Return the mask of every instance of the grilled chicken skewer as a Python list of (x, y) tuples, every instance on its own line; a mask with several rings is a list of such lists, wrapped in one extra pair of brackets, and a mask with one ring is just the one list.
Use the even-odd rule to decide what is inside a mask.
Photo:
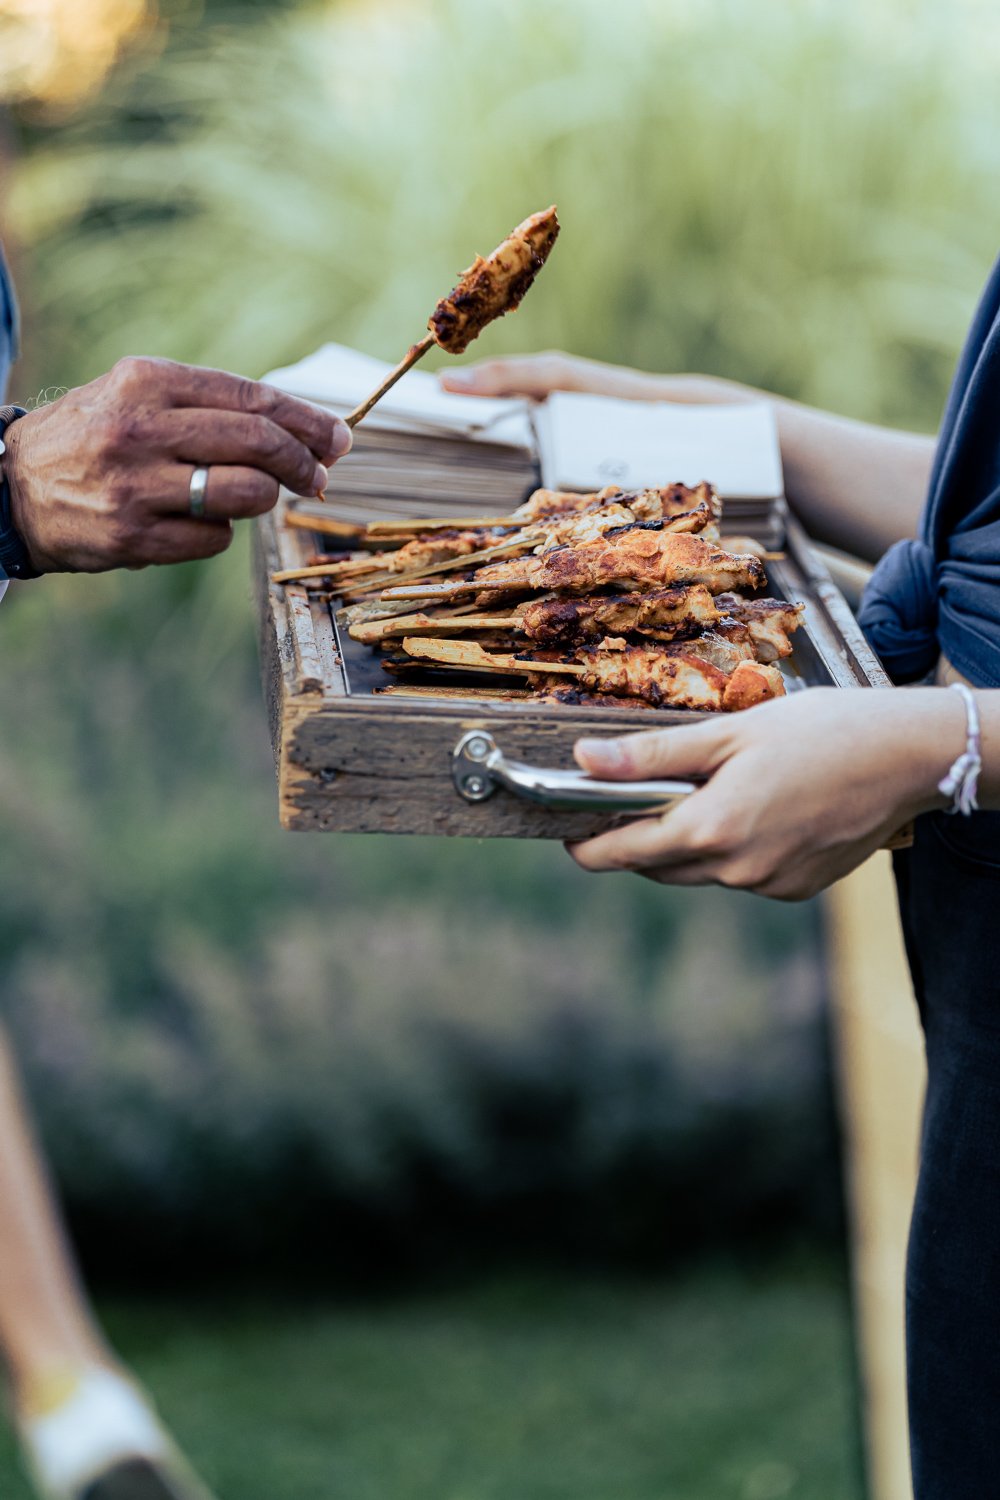
[[(389, 521), (331, 533), (372, 551), (314, 561), (316, 565), (275, 575), (276, 581), (310, 576), (348, 597), (368, 599), (340, 610), (339, 620), (355, 640), (374, 645), (401, 640), (405, 655), (384, 659), (388, 671), (425, 668), (528, 679), (532, 687), (507, 690), (557, 701), (708, 710), (737, 709), (784, 693), (783, 679), (771, 663), (787, 656), (804, 607), (766, 599), (746, 599), (732, 590), (758, 588), (765, 581), (760, 557), (719, 546), (720, 503), (714, 489), (704, 484), (626, 492), (614, 486), (586, 494), (539, 490), (507, 517), (490, 517), (457, 527), (454, 519)], [(455, 581), (427, 582), (428, 576), (455, 570), (467, 575)], [(454, 606), (406, 613), (410, 601)], [(536, 596), (511, 608), (497, 605), (511, 594)], [(436, 690), (404, 683), (390, 691), (434, 694)], [(444, 692), (476, 696), (479, 690), (448, 686)]]
[(500, 596), (506, 593), (555, 589), (577, 594), (613, 588), (647, 589), (703, 582), (712, 594), (740, 588), (756, 589), (765, 581), (761, 560), (749, 554), (731, 554), (696, 535), (673, 532), (660, 525), (643, 522), (575, 546), (563, 546), (537, 556), (522, 557), (481, 567), (468, 579), (457, 582), (401, 585), (383, 590), (383, 600), (451, 600), (469, 595)]
[(543, 553), (564, 545), (584, 543), (641, 521), (678, 532), (701, 533), (717, 541), (717, 532), (709, 503), (703, 498), (691, 510), (653, 519), (650, 514), (655, 506), (660, 509), (660, 491), (649, 491), (632, 498), (636, 506), (612, 502), (588, 513), (538, 522), (513, 533), (475, 530), (416, 537), (392, 551), (354, 556), (344, 560), (274, 573), (273, 582), (326, 578), (337, 583), (349, 580), (362, 588), (373, 589), (391, 581), (395, 573), (414, 581), (431, 573), (463, 568), (472, 561), (482, 561), (487, 549), (511, 558), (533, 551)]
[(373, 522), (365, 529), (368, 538), (389, 540), (398, 536), (418, 535), (431, 531), (470, 527), (516, 526), (582, 514), (615, 503), (628, 505), (635, 512), (637, 519), (647, 520), (660, 519), (692, 510), (705, 500), (716, 522), (721, 516), (721, 502), (715, 489), (704, 481), (693, 487), (676, 484), (658, 488), (626, 492), (618, 486), (609, 486), (595, 492), (565, 492), (538, 488), (521, 506), (507, 516), (458, 518), (400, 519)]
[(488, 258), (477, 257), (450, 293), (438, 302), (428, 322), (429, 333), (412, 347), (369, 397), (344, 418), (348, 426), (354, 428), (389, 390), (435, 344), (450, 354), (461, 354), (489, 322), (517, 308), (548, 257), (560, 230), (554, 205), (523, 220)]
[[(541, 645), (574, 644), (587, 639), (600, 639), (609, 634), (656, 633), (665, 639), (713, 626), (722, 618), (710, 592), (702, 584), (668, 589), (646, 594), (614, 594), (575, 598), (545, 598), (531, 601), (503, 614), (456, 613), (440, 634), (507, 629)], [(432, 634), (441, 614), (405, 614), (395, 618), (363, 619), (347, 625), (352, 638), (370, 644), (390, 637), (411, 634)]]
[(475, 642), (407, 637), (403, 642), (403, 651), (416, 659), (459, 670), (536, 677), (543, 692), (559, 690), (559, 678), (572, 677), (583, 690), (645, 700), (655, 705), (707, 710), (738, 709), (784, 694), (784, 681), (775, 667), (758, 663), (748, 657), (719, 651), (714, 641), (684, 642), (665, 648), (630, 646), (623, 641), (610, 639), (597, 646), (577, 651), (572, 661), (549, 661), (533, 656), (489, 653)]
[(509, 640), (512, 650), (516, 636), (526, 637), (534, 646), (570, 648), (614, 636), (641, 636), (658, 642), (678, 642), (678, 649), (725, 666), (746, 657), (767, 665), (790, 655), (792, 648), (789, 636), (801, 624), (802, 608), (774, 600), (746, 600), (734, 595), (721, 595), (715, 600), (703, 585), (639, 595), (607, 595), (581, 599), (555, 598), (532, 601), (505, 613), (481, 614), (461, 610), (406, 614), (387, 619), (368, 619), (347, 625), (351, 637), (372, 646), (403, 637), (440, 637), (476, 635)]
[(548, 258), (560, 230), (555, 204), (521, 222), (488, 258), (477, 257), (462, 275), (452, 292), (438, 302), (428, 322), (433, 340), (446, 352), (457, 355), (464, 352), (490, 322), (517, 308)]
[[(487, 526), (417, 535), (389, 552), (362, 552), (326, 565), (274, 573), (275, 583), (291, 582), (292, 578), (327, 577), (331, 579), (363, 579), (363, 574), (406, 573), (414, 579), (423, 576), (426, 569), (454, 559), (458, 568), (472, 555), (490, 546), (511, 543), (506, 556), (515, 556), (520, 552), (545, 552), (568, 543), (580, 543), (637, 522), (661, 522), (668, 531), (701, 532), (718, 541), (711, 495), (685, 491), (693, 503), (688, 510), (676, 510), (663, 490), (651, 489), (629, 494), (616, 489), (597, 507), (552, 517), (503, 531)], [(376, 577), (369, 577), (370, 585), (375, 586)]]
[(538, 588), (589, 591), (596, 588), (704, 583), (714, 593), (740, 588), (755, 588), (764, 582), (763, 566), (755, 556), (730, 554), (698, 536), (669, 530), (666, 523), (639, 523), (577, 545), (568, 545), (540, 555), (487, 565), (476, 572), (475, 581), (483, 590)]

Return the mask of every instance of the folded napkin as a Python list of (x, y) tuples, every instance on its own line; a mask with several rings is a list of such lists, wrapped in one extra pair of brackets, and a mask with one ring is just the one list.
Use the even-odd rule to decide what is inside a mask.
[[(530, 447), (532, 440), (527, 403), (521, 400), (468, 397), (444, 391), (433, 373), (413, 368), (404, 375), (364, 420), (365, 428), (401, 431), (420, 430), (519, 447)], [(293, 394), (345, 411), (353, 409), (380, 384), (393, 366), (346, 346), (329, 342), (294, 365), (275, 369), (262, 378)]]

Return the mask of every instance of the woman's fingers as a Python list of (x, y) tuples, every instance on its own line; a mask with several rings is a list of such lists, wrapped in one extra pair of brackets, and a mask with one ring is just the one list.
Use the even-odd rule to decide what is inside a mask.
[(662, 401), (685, 404), (730, 404), (765, 399), (763, 393), (737, 383), (713, 377), (687, 374), (655, 374), (556, 352), (485, 360), (463, 366), (449, 367), (439, 375), (445, 390), (487, 397), (519, 396), (543, 400), (550, 392), (563, 390), (601, 395), (623, 400)]
[(465, 394), (493, 397), (518, 395), (541, 399), (553, 390), (573, 390), (582, 388), (577, 382), (577, 367), (580, 362), (558, 352), (535, 355), (482, 360), (473, 364), (445, 369), (441, 374), (441, 383), (446, 389)]
[(760, 395), (731, 382), (701, 376), (652, 374), (554, 351), (536, 355), (489, 359), (462, 366), (448, 368), (439, 375), (444, 388), (457, 392), (488, 397), (518, 396), (543, 399), (552, 391), (573, 391), (629, 400), (693, 403), (728, 403), (744, 401)]
[(578, 865), (589, 871), (638, 870), (672, 866), (698, 866), (705, 869), (705, 880), (718, 878), (718, 866), (725, 857), (729, 842), (726, 826), (715, 819), (706, 805), (706, 792), (695, 793), (656, 817), (630, 821), (622, 826), (582, 842), (566, 846)]

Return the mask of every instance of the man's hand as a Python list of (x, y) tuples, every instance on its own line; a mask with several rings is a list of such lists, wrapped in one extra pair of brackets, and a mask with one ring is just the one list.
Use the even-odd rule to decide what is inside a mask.
[(849, 690), (815, 688), (747, 710), (674, 729), (635, 734), (619, 739), (584, 739), (576, 745), (576, 760), (593, 776), (604, 779), (705, 778), (705, 785), (659, 817), (640, 820), (569, 847), (576, 862), (589, 871), (631, 870), (668, 885), (724, 884), (787, 900), (806, 899), (852, 870), (917, 814), (946, 804), (936, 785), (964, 745), (963, 707), (956, 695), (942, 688)]
[[(39, 571), (94, 571), (210, 557), (224, 550), (232, 539), (232, 521), (264, 513), (274, 505), (281, 483), (297, 494), (315, 494), (327, 484), (326, 467), (351, 448), (351, 433), (344, 423), (328, 412), (258, 382), (222, 372), (134, 356), (120, 361), (109, 373), (8, 426), (4, 467), (10, 486), (13, 523)], [(196, 520), (190, 513), (190, 481), (196, 466), (209, 468), (204, 517)]]

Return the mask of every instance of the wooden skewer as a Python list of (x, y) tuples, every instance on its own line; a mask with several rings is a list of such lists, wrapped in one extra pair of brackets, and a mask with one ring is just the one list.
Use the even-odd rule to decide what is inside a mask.
[(517, 675), (535, 672), (556, 675), (582, 676), (588, 669), (580, 664), (557, 662), (540, 662), (507, 655), (492, 655), (475, 642), (440, 639), (426, 639), (407, 637), (402, 642), (403, 650), (413, 657), (464, 670), (490, 671)]
[(521, 618), (516, 612), (497, 616), (477, 615), (456, 611), (430, 615), (420, 612), (396, 616), (386, 619), (355, 623), (348, 628), (351, 638), (366, 644), (376, 644), (385, 639), (397, 636), (439, 635), (446, 636), (460, 634), (470, 631), (485, 631), (490, 630), (517, 631)]
[(530, 688), (500, 687), (480, 688), (476, 687), (443, 685), (435, 687), (424, 685), (400, 683), (374, 688), (375, 694), (415, 698), (460, 699), (480, 701), (489, 700), (523, 700), (534, 696)]
[(527, 524), (509, 516), (468, 516), (442, 517), (423, 520), (409, 518), (387, 521), (377, 521), (370, 523), (366, 530), (371, 538), (387, 538), (399, 535), (418, 534), (429, 531), (455, 529), (490, 529), (498, 527), (518, 527)]
[(285, 511), (285, 521), (289, 526), (313, 531), (347, 540), (360, 540), (366, 532), (366, 528), (356, 524), (339, 521), (332, 517), (316, 517), (291, 508)]
[[(398, 605), (391, 602), (387, 603), (380, 600), (368, 600), (344, 606), (337, 611), (337, 623), (345, 628), (377, 621), (384, 621), (414, 613), (408, 605)], [(455, 614), (464, 612), (468, 613), (475, 609), (474, 601), (469, 601), (450, 610), (442, 611), (441, 616), (446, 619)]]
[[(396, 574), (390, 572), (363, 579), (355, 589), (345, 589), (345, 594), (377, 589), (392, 585), (402, 586), (433, 575), (461, 570), (485, 562), (511, 556), (533, 544), (534, 539), (527, 536), (521, 536), (514, 541), (510, 541), (476, 552), (457, 556), (429, 566)], [(476, 591), (488, 585), (476, 585)]]
[(285, 583), (316, 578), (329, 578), (333, 584), (346, 577), (352, 584), (359, 575), (376, 571), (370, 563), (342, 563), (338, 564), (314, 564), (297, 568), (276, 571), (270, 576), (273, 583)]
[(358, 406), (343, 419), (351, 429), (356, 427), (396, 382), (434, 346), (435, 341), (433, 335), (428, 333), (425, 337), (411, 347), (404, 358), (388, 374), (379, 386)]
[[(522, 617), (516, 612), (494, 615), (482, 615), (457, 613), (449, 618), (446, 614), (429, 614), (418, 612), (412, 615), (385, 622), (384, 633), (391, 635), (402, 634), (433, 635), (436, 629), (443, 635), (459, 635), (467, 632), (501, 631), (515, 631), (519, 629)], [(412, 629), (404, 630), (400, 627), (406, 619), (414, 622)]]
[(424, 600), (435, 601), (439, 600), (447, 602), (469, 594), (476, 594), (500, 589), (495, 585), (487, 585), (474, 580), (467, 580), (398, 586), (383, 589), (379, 598), (385, 602), (414, 602)]

